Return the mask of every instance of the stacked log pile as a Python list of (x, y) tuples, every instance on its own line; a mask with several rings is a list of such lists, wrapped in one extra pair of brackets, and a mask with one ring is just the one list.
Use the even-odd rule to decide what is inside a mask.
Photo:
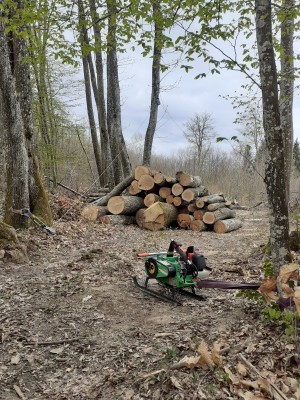
[(142, 228), (155, 231), (174, 226), (195, 231), (213, 230), (218, 233), (226, 233), (240, 228), (242, 224), (240, 220), (236, 219), (236, 213), (231, 207), (232, 203), (226, 199), (222, 193), (210, 194), (199, 176), (193, 176), (180, 171), (176, 173), (175, 177), (166, 176), (145, 166), (137, 166), (133, 176), (128, 178), (105, 196), (93, 202), (92, 209), (88, 212), (84, 209), (82, 214), (85, 219), (98, 220), (103, 223), (122, 224), (136, 223)]

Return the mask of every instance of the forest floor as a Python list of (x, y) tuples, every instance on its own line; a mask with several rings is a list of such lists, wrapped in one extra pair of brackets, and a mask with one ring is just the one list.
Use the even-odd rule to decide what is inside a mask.
[[(201, 249), (213, 271), (210, 278), (243, 282), (260, 282), (262, 278), (263, 247), (268, 239), (268, 219), (266, 210), (237, 211), (238, 217), (243, 220), (243, 227), (237, 231), (223, 235), (212, 232), (198, 233), (186, 230), (168, 230), (157, 232), (142, 230), (136, 226), (110, 226), (62, 217), (55, 222), (56, 234), (52, 236), (35, 228), (19, 235), (28, 248), (29, 262), (18, 264), (0, 261), (0, 400), (26, 399), (30, 400), (113, 399), (135, 400), (146, 399), (232, 399), (259, 400), (274, 398), (300, 399), (299, 379), (300, 375), (299, 359), (296, 353), (294, 340), (285, 338), (281, 329), (262, 316), (262, 304), (236, 296), (237, 290), (201, 289), (207, 298), (204, 302), (182, 298), (182, 306), (175, 306), (146, 296), (133, 285), (132, 277), (144, 278), (144, 261), (136, 257), (137, 252), (166, 250), (171, 239), (179, 240), (184, 246), (193, 245)], [(219, 343), (223, 350), (223, 363), (207, 368), (180, 368), (175, 365), (184, 357), (197, 356), (200, 342), (207, 344), (208, 352)], [(241, 359), (241, 355), (255, 366), (264, 379), (245, 366)], [(275, 398), (272, 383), (281, 391)]]

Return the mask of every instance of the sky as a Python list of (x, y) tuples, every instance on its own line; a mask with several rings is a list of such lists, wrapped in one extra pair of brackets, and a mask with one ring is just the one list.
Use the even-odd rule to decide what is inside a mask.
[[(194, 69), (187, 73), (178, 67), (174, 70), (162, 76), (162, 88), (160, 98), (159, 115), (156, 133), (153, 144), (153, 152), (157, 154), (164, 154), (170, 156), (188, 145), (183, 133), (185, 123), (197, 113), (210, 113), (213, 118), (217, 136), (230, 138), (235, 135), (239, 135), (238, 126), (233, 123), (236, 117), (236, 112), (229, 100), (224, 99), (224, 96), (232, 96), (236, 93), (242, 93), (241, 86), (247, 82), (242, 73), (234, 71), (221, 70), (221, 74), (208, 74), (206, 78), (194, 79), (197, 74), (206, 70), (207, 68), (200, 59), (194, 62)], [(145, 134), (148, 124), (151, 90), (151, 60), (141, 57), (136, 52), (121, 56), (119, 76), (121, 91), (123, 133), (127, 143), (134, 143), (133, 137), (137, 134)], [(299, 93), (295, 93), (294, 108), (294, 127), (295, 137), (300, 138), (300, 98)], [(87, 121), (87, 114), (85, 104), (85, 97), (73, 111), (81, 119)], [(230, 151), (231, 147), (224, 141), (213, 145), (222, 150)]]

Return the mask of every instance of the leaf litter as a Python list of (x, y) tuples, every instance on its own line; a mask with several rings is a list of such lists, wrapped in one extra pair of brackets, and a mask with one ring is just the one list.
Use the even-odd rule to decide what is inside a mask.
[[(248, 235), (243, 236), (243, 229), (224, 235), (219, 235), (212, 232), (199, 233), (183, 230), (167, 230), (160, 232), (144, 231), (135, 226), (118, 227), (87, 223), (78, 218), (78, 203), (71, 211), (55, 223), (57, 234), (51, 236), (35, 229), (22, 234), (22, 240), (28, 247), (29, 262), (17, 265), (0, 258), (0, 330), (2, 339), (0, 349), (0, 400), (23, 398), (32, 400), (113, 399), (209, 399), (234, 399), (257, 400), (276, 398), (300, 399), (299, 379), (300, 371), (296, 346), (286, 341), (277, 325), (265, 322), (261, 317), (261, 303), (235, 297), (235, 291), (210, 289), (204, 291), (208, 301), (196, 303), (183, 299), (183, 306), (176, 307), (145, 296), (132, 285), (132, 276), (144, 277), (143, 262), (135, 257), (137, 252), (166, 250), (171, 239), (180, 240), (185, 246), (194, 245), (200, 248), (207, 257), (207, 262), (213, 269), (212, 279), (262, 281), (261, 267), (263, 255), (261, 249), (267, 243), (268, 225), (266, 211), (239, 211)], [(69, 203), (61, 198), (55, 212), (62, 217), (59, 204), (67, 209)], [(299, 306), (299, 288), (295, 287), (293, 295), (295, 304)], [(294, 272), (287, 269), (282, 276), (284, 282)], [(266, 296), (274, 290), (272, 285), (267, 285)], [(242, 354), (248, 365), (240, 359)], [(253, 372), (252, 365), (259, 374)]]

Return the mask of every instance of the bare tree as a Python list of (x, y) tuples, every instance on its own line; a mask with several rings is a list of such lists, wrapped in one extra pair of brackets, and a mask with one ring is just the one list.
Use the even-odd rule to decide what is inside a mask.
[(185, 125), (184, 135), (188, 142), (192, 144), (195, 148), (196, 152), (196, 167), (199, 169), (201, 165), (201, 157), (203, 154), (204, 144), (211, 141), (211, 139), (215, 137), (215, 133), (212, 115), (209, 113), (204, 112), (200, 114), (196, 113)]
[(284, 138), (281, 123), (280, 107), (278, 89), (278, 80), (273, 42), (272, 21), (272, 6), (270, 0), (255, 0), (256, 22), (256, 35), (259, 60), (260, 77), (263, 103), (263, 120), (266, 144), (268, 154), (265, 175), (265, 181), (270, 209), (270, 244), (273, 263), (276, 274), (278, 274), (280, 266), (290, 261), (289, 244), (289, 222), (288, 201), (287, 197), (285, 167), (286, 157), (284, 145)]

